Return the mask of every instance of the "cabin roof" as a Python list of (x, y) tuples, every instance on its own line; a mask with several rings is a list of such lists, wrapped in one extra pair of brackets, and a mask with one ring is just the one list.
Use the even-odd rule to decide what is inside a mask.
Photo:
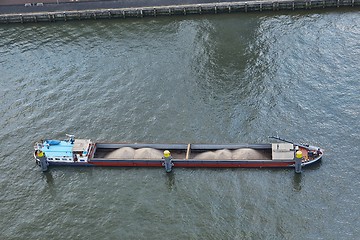
[(73, 145), (73, 149), (71, 149), (75, 152), (79, 152), (80, 151), (82, 152), (87, 150), (89, 145), (91, 142), (91, 140), (89, 139), (75, 139), (75, 141)]
[(72, 157), (72, 150), (73, 146), (70, 142), (66, 141), (60, 141), (60, 143), (55, 145), (47, 145), (45, 144), (42, 149), (47, 157)]
[(70, 141), (68, 141), (62, 140), (55, 144), (50, 144), (48, 143), (53, 141), (52, 140), (46, 140), (42, 149), (47, 157), (73, 157), (73, 152), (82, 152), (87, 151), (88, 147), (92, 140), (88, 139), (75, 139), (74, 143), (72, 145)]

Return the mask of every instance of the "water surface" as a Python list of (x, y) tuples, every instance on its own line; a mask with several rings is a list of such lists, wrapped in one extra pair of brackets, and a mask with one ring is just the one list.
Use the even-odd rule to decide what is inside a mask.
[[(87, 239), (355, 239), (359, 234), (359, 166), (358, 162), (360, 100), (359, 96), (360, 14), (346, 11), (279, 14), (233, 14), (229, 15), (76, 22), (45, 24), (1, 25), (0, 30), (0, 94), (1, 98), (0, 171), (0, 216), (0, 239), (61, 239), (66, 238)], [(289, 139), (321, 146), (326, 150), (323, 162), (307, 169), (300, 175), (295, 175), (292, 169), (180, 169), (175, 167), (173, 173), (165, 174), (164, 169), (98, 168), (52, 168), (49, 173), (43, 174), (32, 159), (33, 142), (42, 138), (64, 138), (67, 132), (79, 137), (103, 141), (197, 143), (268, 143), (268, 136), (277, 134)]]

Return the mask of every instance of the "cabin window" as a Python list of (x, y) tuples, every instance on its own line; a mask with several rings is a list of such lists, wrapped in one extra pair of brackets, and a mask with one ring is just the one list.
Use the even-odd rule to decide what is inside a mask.
[(55, 158), (55, 160), (60, 160), (60, 158)]
[(67, 159), (66, 158), (62, 158), (62, 160), (67, 161)]
[(48, 158), (48, 160), (53, 160), (53, 158)]

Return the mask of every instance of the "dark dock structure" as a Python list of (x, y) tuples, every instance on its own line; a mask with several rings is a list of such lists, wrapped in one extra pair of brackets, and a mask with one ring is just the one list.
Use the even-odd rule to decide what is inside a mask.
[(360, 7), (360, 0), (277, 0), (247, 1), (232, 0), (211, 2), (213, 0), (151, 0), (147, 1), (141, 0), (126, 1), (88, 0), (79, 1), (57, 0), (44, 0), (40, 2), (33, 3), (22, 0), (8, 1), (4, 0), (0, 6), (0, 23), (6, 24), (11, 23), (46, 22), (52, 22), (76, 20), (90, 20), (120, 18), (135, 18), (182, 15), (201, 14), (212, 14), (250, 12), (275, 11), (286, 10), (290, 11), (303, 9), (304, 10), (329, 8), (352, 7)]

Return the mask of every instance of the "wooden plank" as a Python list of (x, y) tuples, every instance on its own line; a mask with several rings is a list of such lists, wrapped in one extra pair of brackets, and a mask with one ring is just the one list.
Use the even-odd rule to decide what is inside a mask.
[(191, 149), (191, 144), (188, 144), (187, 149), (185, 161), (186, 160), (190, 159), (189, 158), (190, 153)]

